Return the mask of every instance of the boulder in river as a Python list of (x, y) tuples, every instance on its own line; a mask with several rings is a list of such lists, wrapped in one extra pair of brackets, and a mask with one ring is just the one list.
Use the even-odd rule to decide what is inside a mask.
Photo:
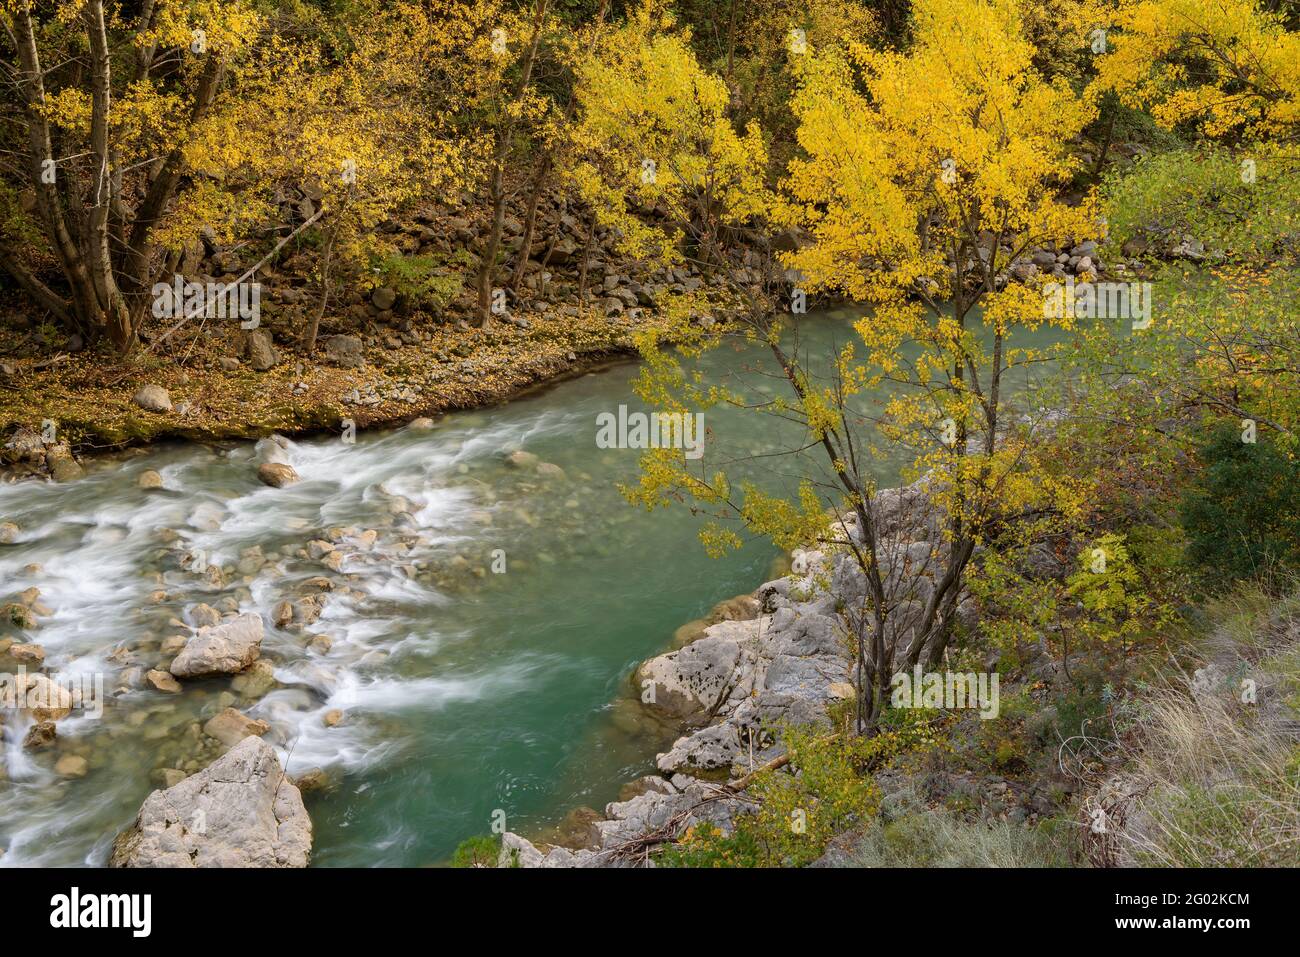
[(8, 654), (20, 664), (38, 667), (42, 664), (45, 658), (44, 648), (38, 644), (29, 644), (15, 643), (9, 647)]
[(247, 698), (259, 698), (275, 687), (274, 668), (270, 661), (266, 659), (259, 659), (231, 681), (231, 690)]
[(322, 790), (328, 786), (329, 778), (321, 768), (315, 767), (294, 778), (294, 783), (301, 792), (308, 792)]
[(182, 689), (178, 681), (168, 672), (155, 669), (147, 672), (144, 679), (156, 690), (170, 694), (180, 693)]
[(307, 546), (309, 557), (314, 560), (319, 560), (325, 555), (335, 550), (335, 544), (321, 539), (317, 539), (308, 542)]
[(740, 691), (747, 695), (752, 689), (761, 663), (758, 643), (766, 622), (755, 621), (723, 621), (708, 627), (704, 636), (679, 650), (646, 661), (638, 668), (636, 685), (643, 691), (642, 699), (654, 709), (671, 717), (679, 718), (715, 713), (722, 704)]
[(293, 621), (294, 615), (294, 607), (292, 603), (287, 600), (282, 600), (275, 605), (272, 611), (272, 618), (276, 627), (284, 628)]
[(243, 740), (209, 767), (164, 790), (154, 791), (145, 801), (133, 825), (116, 838), (109, 862), (110, 867), (306, 867), (311, 848), (313, 830), (298, 788), (285, 775), (272, 747), (254, 736)]
[(0, 525), (0, 545), (7, 544), (11, 544), (15, 542), (20, 532), (19, 526), (12, 522), (2, 522)]
[(269, 730), (269, 725), (263, 721), (250, 718), (233, 707), (228, 707), (203, 724), (203, 732), (229, 747), (237, 745), (247, 737), (255, 737), (259, 738)]
[(535, 468), (539, 462), (538, 456), (532, 453), (522, 450), (515, 450), (505, 455), (505, 460), (506, 464), (515, 468)]
[(187, 615), (196, 627), (210, 627), (220, 624), (222, 617), (219, 611), (207, 603), (197, 603), (188, 609)]
[(73, 481), (81, 477), (84, 473), (82, 467), (76, 460), (68, 446), (64, 443), (50, 447), (46, 455), (46, 463), (52, 478), (59, 483), (65, 483)]
[(276, 488), (282, 488), (295, 483), (300, 479), (295, 470), (287, 464), (271, 462), (261, 464), (256, 472), (260, 481), (269, 486)]
[(190, 638), (169, 667), (171, 674), (178, 677), (195, 677), (217, 674), (233, 674), (243, 670), (259, 657), (263, 633), (263, 622), (259, 614), (244, 614), (230, 621), (211, 627), (200, 628), (196, 634)]
[(32, 630), (39, 626), (35, 619), (34, 615), (30, 609), (18, 602), (9, 602), (0, 607), (0, 622), (6, 622), (24, 630)]
[(89, 763), (85, 757), (73, 754), (67, 754), (60, 757), (56, 762), (54, 768), (55, 773), (63, 777), (83, 777), (89, 772)]
[(23, 748), (30, 750), (41, 750), (54, 744), (57, 738), (56, 724), (52, 721), (38, 721), (28, 729), (23, 741)]
[(137, 479), (137, 486), (142, 489), (149, 490), (159, 489), (163, 488), (164, 483), (161, 475), (157, 470), (151, 469), (147, 469), (141, 473)]

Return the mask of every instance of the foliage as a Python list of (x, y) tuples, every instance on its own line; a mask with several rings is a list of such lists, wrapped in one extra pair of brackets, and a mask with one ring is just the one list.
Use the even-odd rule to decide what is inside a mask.
[(464, 285), (461, 274), (444, 265), (439, 258), (431, 254), (413, 255), (390, 254), (382, 256), (372, 255), (371, 268), (378, 284), (391, 287), (417, 309), (437, 313), (457, 297)]
[[(51, 64), (39, 74), (14, 67), (29, 108), (8, 118), (7, 128), (28, 133), (10, 144), (29, 152), (25, 171), (6, 170), (35, 191), (34, 215), (67, 288), (49, 288), (14, 250), (4, 251), (4, 266), (67, 326), (91, 335), (107, 334), (118, 349), (130, 350), (148, 306), (150, 289), (168, 260), (156, 253), (192, 244), (201, 230), (222, 244), (254, 241), (264, 249), (265, 235), (280, 228), (282, 190), (295, 185), (310, 189), (312, 216), (325, 231), (318, 277), (325, 307), (331, 266), (342, 264), (359, 281), (379, 222), (420, 193), (464, 180), (476, 144), (446, 121), (473, 91), (459, 69), (487, 47), (478, 30), (485, 4), (382, 4), (359, 1), (333, 20), (302, 6), (282, 18), (266, 15), (261, 5), (190, 0), (145, 5), (140, 19), (109, 11), (97, 0), (34, 12), (29, 4), (6, 4), (2, 13), (24, 64)], [(49, 149), (63, 157), (51, 182), (36, 176)], [(75, 67), (89, 44), (93, 69)], [(448, 63), (458, 69), (431, 76), (430, 65)], [(11, 221), (17, 213), (9, 206), (1, 219)], [(6, 242), (21, 232), (10, 226)]]
[[(580, 119), (574, 135), (581, 153), (569, 175), (602, 224), (618, 231), (621, 248), (630, 255), (679, 263), (682, 243), (689, 242), (706, 262), (719, 239), (717, 225), (739, 223), (762, 210), (766, 156), (763, 140), (755, 124), (738, 134), (727, 117), (729, 94), (724, 81), (701, 67), (689, 45), (689, 34), (681, 30), (662, 3), (646, 0), (623, 25), (604, 34), (577, 70), (575, 92)], [(642, 221), (633, 211), (657, 207), (667, 222), (659, 229)], [(700, 216), (705, 206), (721, 211), (717, 221)]]
[(1300, 34), (1287, 31), (1283, 17), (1265, 10), (1257, 0), (1121, 0), (1114, 15), (1115, 30), (1110, 34), (1109, 53), (1101, 58), (1096, 88), (1116, 91), (1126, 104), (1147, 110), (1165, 127), (1189, 126), (1211, 137), (1255, 140), (1292, 135), (1300, 121)]
[(466, 839), (459, 844), (453, 854), (451, 866), (455, 868), (489, 868), (496, 867), (501, 847), (501, 840), (499, 836), (478, 835)]
[(735, 48), (712, 49), (707, 30), (694, 29), (691, 37), (697, 47), (705, 46), (711, 55), (705, 59), (710, 68), (722, 75), (731, 92), (730, 110), (733, 121), (743, 127), (752, 120), (759, 124), (774, 158), (783, 166), (797, 153), (794, 132), (798, 121), (788, 108), (797, 80), (788, 67), (801, 45), (812, 49), (845, 49), (850, 42), (879, 46), (889, 42), (881, 15), (881, 4), (869, 5), (850, 0), (763, 0), (736, 4), (736, 23), (729, 36)]
[(662, 852), (660, 862), (668, 866), (691, 867), (799, 867), (817, 860), (834, 834), (868, 819), (878, 808), (879, 790), (864, 772), (897, 744), (890, 741), (827, 735), (824, 728), (784, 728), (781, 737), (790, 754), (792, 772), (781, 770), (759, 772), (747, 792), (759, 804), (756, 813), (738, 816), (729, 835), (709, 823), (692, 827), (680, 842)]
[(1196, 237), (1211, 258), (1256, 261), (1263, 256), (1284, 253), (1300, 239), (1300, 185), (1294, 161), (1262, 151), (1231, 151), (1210, 145), (1201, 149), (1176, 149), (1146, 157), (1135, 167), (1112, 175), (1105, 186), (1110, 241), (1118, 247), (1133, 239), (1144, 245), (1153, 240), (1172, 240), (1170, 247), (1186, 236)]
[(1199, 451), (1202, 467), (1181, 500), (1181, 517), (1188, 536), (1188, 556), (1212, 589), (1220, 589), (1242, 579), (1280, 580), (1300, 569), (1300, 460), (1292, 443), (1264, 433), (1253, 443), (1243, 442), (1240, 429), (1221, 425), (1206, 437)]
[(1160, 500), (1174, 501), (1196, 465), (1197, 436), (1218, 424), (1240, 437), (1252, 428), (1262, 443), (1272, 438), (1289, 448), (1300, 425), (1300, 327), (1293, 306), (1297, 292), (1297, 273), (1283, 266), (1223, 266), (1204, 273), (1185, 268), (1167, 268), (1154, 280), (1151, 295), (1153, 306), (1150, 326), (1139, 330), (1107, 322), (1095, 323), (1062, 358), (1073, 387), (1072, 415), (1061, 431), (1075, 449), (1074, 468), (1095, 476), (1131, 523), (1136, 515), (1143, 523), (1162, 522)]
[[(189, 0), (146, 6), (141, 17), (109, 7), (99, 0), (38, 5), (22, 2), (0, 3), (0, 21), (5, 25), (4, 66), (13, 88), (2, 109), (6, 180), (20, 189), (0, 191), (0, 202), (19, 194), (19, 205), (0, 211), (6, 234), (0, 237), (0, 263), (41, 308), (58, 319), (70, 332), (107, 337), (118, 350), (132, 347), (156, 271), (154, 227), (182, 186), (185, 145), (204, 122), (226, 107), (217, 96), (224, 75), (237, 70), (264, 30), (265, 18), (251, 3)], [(34, 228), (44, 240), (34, 258), (11, 244)], [(52, 285), (32, 269), (46, 258), (56, 266), (60, 281)]]
[(1118, 641), (1127, 645), (1160, 621), (1151, 621), (1151, 613), (1157, 606), (1146, 590), (1137, 568), (1131, 560), (1124, 536), (1116, 533), (1105, 533), (1082, 551), (1079, 557), (1080, 567), (1066, 580), (1064, 597), (1072, 601), (1081, 613), (1075, 630), (1089, 643)]

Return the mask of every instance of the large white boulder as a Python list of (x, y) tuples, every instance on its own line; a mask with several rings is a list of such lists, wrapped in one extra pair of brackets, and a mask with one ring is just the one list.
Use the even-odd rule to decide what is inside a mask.
[(204, 770), (164, 790), (155, 790), (145, 801), (133, 825), (116, 838), (109, 863), (113, 867), (252, 867), (285, 868), (307, 866), (312, 842), (312, 826), (298, 789), (285, 775), (272, 747), (257, 737), (248, 737)]
[(263, 633), (263, 622), (259, 614), (244, 614), (230, 621), (214, 626), (201, 628), (192, 636), (169, 666), (171, 674), (178, 677), (195, 677), (218, 674), (231, 674), (240, 672), (259, 657)]

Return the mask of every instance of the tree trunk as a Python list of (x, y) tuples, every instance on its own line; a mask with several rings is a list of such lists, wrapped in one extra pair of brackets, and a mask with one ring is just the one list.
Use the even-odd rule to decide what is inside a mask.
[[(29, 169), (40, 218), (51, 247), (70, 286), (72, 298), (64, 310), (74, 318), (79, 331), (92, 336), (100, 324), (97, 301), (80, 251), (71, 232), (58, 186), (59, 173), (53, 164), (55, 159), (49, 126), (45, 116), (46, 99), (41, 65), (30, 8), (25, 4), (18, 6), (14, 13), (18, 29), (16, 35), (21, 70), (19, 86), (23, 93), (27, 120)], [(46, 175), (47, 164), (54, 173), (53, 183)]]
[(494, 166), (490, 186), (490, 195), (493, 212), (488, 235), (483, 248), (478, 277), (478, 327), (485, 329), (490, 328), (493, 287), (496, 270), (496, 261), (500, 246), (500, 240), (503, 230), (505, 203), (502, 162), (497, 162)]
[(588, 275), (589, 252), (595, 230), (595, 214), (594, 209), (589, 212), (586, 235), (582, 249), (579, 267), (579, 282), (578, 297), (580, 307), (585, 306)]
[[(493, 158), (490, 192), (492, 204), (492, 219), (479, 268), (478, 281), (478, 326), (486, 330), (490, 325), (492, 296), (504, 219), (506, 198), (504, 180), (504, 169), (512, 150), (515, 131), (515, 121), (509, 121), (498, 131)], [(514, 95), (516, 101), (522, 98), (528, 89), (544, 22), (549, 0), (537, 0), (530, 41), (521, 63), (521, 76)]]
[(90, 205), (87, 211), (83, 250), (97, 303), (109, 339), (120, 352), (128, 352), (135, 342), (136, 329), (126, 303), (118, 287), (109, 240), (109, 220), (113, 202), (113, 187), (117, 179), (111, 164), (109, 137), (109, 119), (111, 108), (111, 79), (108, 43), (102, 2), (91, 0), (82, 9), (90, 51), (91, 69), (91, 121), (90, 140), (91, 152), (96, 162)]
[(332, 260), (332, 253), (335, 243), (339, 221), (336, 218), (335, 227), (331, 231), (324, 253), (322, 264), (322, 285), (320, 301), (314, 310), (302, 340), (302, 346), (305, 352), (309, 357), (314, 354), (321, 321), (326, 308), (330, 292), (330, 283)]
[(528, 200), (523, 235), (523, 241), (510, 283), (510, 288), (517, 292), (526, 272), (535, 231), (538, 209), (552, 166), (552, 154), (548, 152), (540, 165)]
[(729, 88), (733, 75), (734, 67), (736, 12), (737, 0), (730, 0), (729, 7), (727, 38), (728, 53), (727, 54), (726, 81)]
[[(88, 149), (83, 153), (92, 163), (91, 179), (83, 192), (69, 170), (59, 169), (46, 113), (47, 104), (42, 69), (30, 4), (19, 4), (12, 14), (20, 68), (14, 77), (26, 110), (28, 163), (39, 220), (69, 288), (66, 302), (33, 279), (8, 250), (0, 256), (0, 262), (42, 305), (88, 339), (104, 333), (119, 351), (127, 351), (135, 344), (138, 327), (148, 307), (154, 249), (150, 232), (169, 204), (180, 181), (184, 160), (182, 146), (177, 146), (160, 165), (132, 219), (122, 200), (122, 180), (112, 136), (112, 57), (102, 0), (86, 0), (79, 12), (87, 39), (88, 57), (74, 68), (79, 78), (83, 67), (89, 71), (91, 117)], [(200, 79), (191, 113), (191, 122), (198, 122), (211, 106), (224, 71), (220, 60), (210, 56)], [(142, 49), (136, 59), (137, 74), (147, 76), (153, 51)], [(152, 20), (153, 2), (145, 2), (137, 29), (145, 29)]]

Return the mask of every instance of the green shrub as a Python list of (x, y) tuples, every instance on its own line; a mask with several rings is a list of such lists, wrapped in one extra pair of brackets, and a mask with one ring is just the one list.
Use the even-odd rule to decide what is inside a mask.
[(453, 853), (452, 868), (473, 868), (496, 867), (501, 847), (500, 836), (477, 835), (462, 841)]
[(822, 727), (782, 729), (780, 736), (792, 755), (789, 768), (758, 773), (746, 793), (759, 804), (756, 812), (736, 817), (731, 835), (707, 823), (694, 826), (676, 844), (661, 851), (658, 860), (661, 865), (683, 867), (801, 867), (821, 857), (832, 836), (870, 819), (879, 805), (879, 790), (865, 769), (879, 759), (882, 750), (896, 747), (894, 736), (888, 734), (869, 739), (831, 735)]
[(1190, 234), (1203, 242), (1209, 255), (1250, 261), (1286, 245), (1293, 239), (1300, 195), (1287, 161), (1279, 158), (1249, 157), (1256, 163), (1254, 180), (1243, 177), (1243, 157), (1217, 146), (1192, 149), (1171, 149), (1150, 155), (1131, 169), (1114, 169), (1105, 184), (1110, 238), (1118, 245), (1156, 225), (1176, 237)]
[(683, 868), (754, 868), (764, 866), (764, 855), (754, 828), (740, 827), (730, 834), (711, 824), (704, 822), (690, 828), (678, 842), (665, 848), (657, 858), (659, 866)]
[(1253, 444), (1244, 442), (1238, 429), (1226, 426), (1215, 430), (1201, 446), (1202, 469), (1180, 502), (1180, 516), (1188, 538), (1188, 557), (1209, 587), (1219, 588), (1244, 579), (1274, 580), (1300, 569), (1300, 462), (1272, 436), (1261, 431)]
[(441, 258), (430, 255), (406, 255), (394, 254), (374, 257), (372, 265), (377, 284), (391, 287), (415, 309), (430, 312), (440, 312), (459, 295), (463, 287), (463, 279), (460, 273), (447, 267)]

